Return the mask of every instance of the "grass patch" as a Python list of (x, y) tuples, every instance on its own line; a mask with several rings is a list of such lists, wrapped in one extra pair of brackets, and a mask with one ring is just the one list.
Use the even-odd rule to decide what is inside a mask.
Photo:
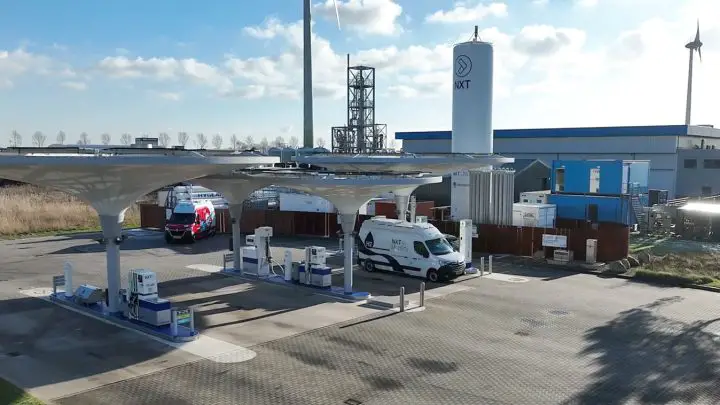
[(44, 403), (27, 394), (19, 388), (0, 378), (0, 404), (5, 405), (42, 405)]
[(697, 285), (720, 287), (720, 254), (707, 252), (685, 252), (681, 253), (672, 253), (660, 258), (654, 260), (652, 264), (647, 264), (638, 269), (634, 274), (634, 278), (658, 282), (663, 284), (684, 286)]
[(643, 237), (631, 237), (629, 248), (629, 253), (638, 253), (645, 250), (651, 249), (656, 246), (669, 239), (665, 237), (641, 236)]
[[(71, 232), (88, 232), (100, 230), (99, 218), (97, 214), (89, 204), (65, 192), (27, 185), (0, 188), (0, 239), (11, 239), (34, 236), (40, 236)], [(134, 205), (126, 211), (124, 227), (128, 228), (140, 226), (140, 211), (138, 205)]]

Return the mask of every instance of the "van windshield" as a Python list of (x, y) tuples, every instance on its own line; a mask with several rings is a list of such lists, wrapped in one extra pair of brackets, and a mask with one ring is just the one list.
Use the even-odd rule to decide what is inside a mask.
[(432, 239), (425, 242), (430, 253), (436, 256), (446, 255), (454, 252), (454, 250), (450, 243), (444, 238), (439, 238), (435, 239)]
[(168, 222), (172, 223), (173, 224), (181, 224), (185, 225), (192, 224), (195, 220), (195, 214), (193, 213), (173, 213), (170, 218)]

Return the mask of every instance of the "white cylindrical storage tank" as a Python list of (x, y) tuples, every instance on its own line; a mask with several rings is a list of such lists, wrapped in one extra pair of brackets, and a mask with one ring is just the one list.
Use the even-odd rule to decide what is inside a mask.
[(453, 51), (453, 86), (452, 109), (452, 153), (476, 153), (489, 154), (493, 153), (492, 109), (493, 91), (493, 48), (491, 44), (477, 40), (455, 44)]

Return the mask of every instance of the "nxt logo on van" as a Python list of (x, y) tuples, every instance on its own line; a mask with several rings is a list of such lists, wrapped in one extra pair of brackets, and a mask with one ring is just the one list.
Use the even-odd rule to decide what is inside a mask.
[(467, 79), (468, 80), (456, 80), (455, 83), (455, 89), (469, 89), (470, 87), (471, 80)]

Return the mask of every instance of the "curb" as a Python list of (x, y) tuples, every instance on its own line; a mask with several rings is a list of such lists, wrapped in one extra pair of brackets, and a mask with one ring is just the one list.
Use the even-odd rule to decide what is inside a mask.
[[(530, 266), (534, 266), (541, 267), (546, 269), (559, 270), (581, 274), (587, 274), (602, 277), (622, 279), (634, 282), (667, 287), (671, 287), (686, 288), (706, 291), (711, 292), (720, 293), (720, 288), (711, 286), (688, 284), (666, 283), (656, 280), (637, 278), (634, 275), (605, 273), (588, 269), (564, 266), (551, 266), (545, 263), (535, 263)], [(529, 265), (521, 265), (525, 267)]]

